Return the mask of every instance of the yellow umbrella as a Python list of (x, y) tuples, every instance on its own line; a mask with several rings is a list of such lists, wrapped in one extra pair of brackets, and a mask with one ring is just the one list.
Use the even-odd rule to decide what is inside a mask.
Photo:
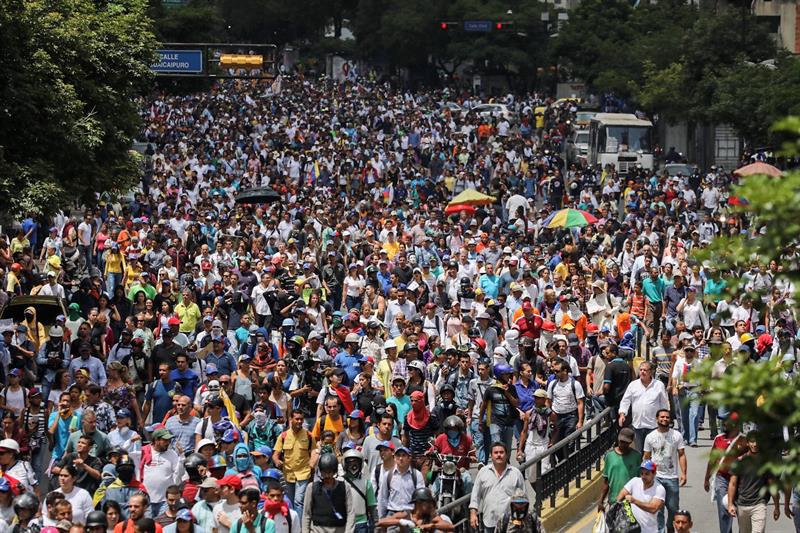
[(489, 205), (497, 201), (494, 197), (481, 193), (473, 189), (466, 189), (450, 201), (448, 205), (462, 204), (471, 205)]

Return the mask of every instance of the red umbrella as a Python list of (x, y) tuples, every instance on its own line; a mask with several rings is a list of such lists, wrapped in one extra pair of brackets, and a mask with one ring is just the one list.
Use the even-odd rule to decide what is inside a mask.
[(459, 214), (457, 213), (465, 212), (470, 215), (474, 215), (477, 209), (473, 206), (465, 204), (454, 204), (452, 205), (448, 205), (445, 210), (445, 214), (450, 215)]

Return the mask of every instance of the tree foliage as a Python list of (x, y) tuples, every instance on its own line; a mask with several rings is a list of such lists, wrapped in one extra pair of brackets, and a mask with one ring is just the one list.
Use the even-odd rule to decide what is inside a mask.
[(149, 66), (154, 58), (155, 43), (144, 0), (105, 3), (88, 0), (0, 0), (0, 80), (0, 100), (3, 104), (0, 126), (0, 193), (11, 213), (23, 210), (43, 211), (55, 207), (57, 201), (87, 197), (97, 191), (120, 190), (130, 186), (138, 176), (137, 160), (128, 152), (139, 123), (137, 96), (149, 88), (151, 77)]
[[(705, 388), (712, 391), (707, 397), (707, 402), (711, 405), (737, 412), (741, 421), (757, 428), (759, 445), (763, 452), (759, 454), (760, 467), (792, 486), (800, 484), (800, 383), (797, 373), (788, 378), (782, 371), (792, 365), (779, 359), (756, 363), (741, 360), (729, 367), (724, 376), (718, 379), (712, 378), (711, 371), (712, 358), (703, 367), (699, 376)], [(794, 290), (785, 304), (796, 314), (796, 303), (800, 295), (800, 261), (797, 254), (800, 234), (800, 171), (794, 170), (778, 178), (755, 176), (745, 179), (734, 193), (748, 200), (748, 205), (739, 208), (753, 221), (750, 230), (745, 233), (716, 239), (698, 258), (713, 264), (724, 273), (732, 297), (741, 296), (743, 291), (742, 278), (736, 274), (746, 269), (754, 261), (766, 266), (773, 259), (779, 266), (781, 275), (785, 281), (790, 281)], [(775, 130), (786, 137), (787, 155), (800, 155), (800, 119), (794, 117), (779, 122)], [(760, 294), (751, 294), (762, 315), (765, 311)]]

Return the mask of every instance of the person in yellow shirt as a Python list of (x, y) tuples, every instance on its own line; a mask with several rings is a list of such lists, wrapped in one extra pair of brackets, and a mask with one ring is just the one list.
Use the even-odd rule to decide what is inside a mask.
[(387, 242), (383, 243), (382, 249), (386, 250), (388, 259), (391, 261), (397, 254), (399, 252), (400, 244), (396, 239), (394, 230), (390, 230), (387, 234)]
[(109, 294), (113, 295), (116, 287), (123, 284), (127, 265), (124, 257), (120, 251), (119, 246), (116, 242), (112, 242), (109, 249), (105, 254), (105, 259), (104, 276), (106, 280), (106, 288)]
[(138, 280), (142, 273), (142, 269), (137, 256), (136, 258), (135, 258), (130, 258), (127, 264), (126, 273), (124, 277), (125, 290), (127, 294), (128, 293), (133, 284)]
[(292, 501), (297, 512), (302, 513), (305, 490), (312, 477), (313, 472), (310, 464), (311, 452), (316, 446), (316, 441), (309, 431), (303, 427), (305, 419), (302, 411), (294, 411), (291, 416), (289, 429), (281, 433), (276, 441), (272, 458), (276, 467), (283, 470), (285, 480), (287, 484), (287, 495)]
[[(338, 439), (338, 435), (344, 431), (344, 421), (341, 415), (341, 404), (338, 396), (328, 396), (324, 401), (324, 411), (322, 415), (318, 417), (311, 432), (312, 436), (316, 439), (319, 439), (324, 430), (328, 430), (333, 431)], [(324, 423), (324, 427), (320, 426)]]
[(196, 326), (201, 317), (201, 312), (198, 306), (194, 301), (192, 291), (188, 289), (184, 289), (182, 296), (182, 300), (179, 304), (175, 306), (175, 312), (181, 320), (180, 331), (186, 335), (191, 339), (195, 331)]

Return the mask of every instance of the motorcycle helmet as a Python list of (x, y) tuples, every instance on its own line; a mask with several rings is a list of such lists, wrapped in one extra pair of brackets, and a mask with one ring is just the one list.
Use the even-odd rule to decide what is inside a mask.
[(25, 509), (29, 510), (35, 513), (39, 506), (38, 498), (34, 495), (26, 492), (14, 498), (13, 503), (14, 510), (17, 512), (20, 510)]
[(412, 368), (419, 371), (424, 377), (425, 374), (425, 365), (422, 361), (416, 360), (415, 360), (408, 363), (408, 368)]
[(184, 463), (185, 469), (190, 479), (196, 480), (200, 478), (201, 476), (199, 469), (200, 466), (206, 466), (207, 462), (204, 456), (198, 453), (193, 453), (187, 457)]
[(464, 421), (460, 417), (455, 415), (451, 415), (445, 419), (443, 424), (443, 428), (445, 432), (454, 431), (460, 433), (464, 432), (465, 428)]
[(135, 471), (135, 464), (129, 455), (122, 455), (118, 460), (116, 467), (117, 477), (124, 483), (130, 483), (133, 479)]
[(494, 366), (494, 374), (495, 378), (499, 379), (502, 375), (513, 374), (515, 370), (510, 365), (506, 364), (498, 364)]
[(318, 465), (320, 472), (325, 473), (337, 473), (339, 464), (335, 454), (331, 453), (325, 453), (320, 457)]
[(107, 519), (106, 514), (102, 511), (93, 511), (87, 514), (85, 527), (96, 527), (98, 526), (106, 528), (108, 527)]
[(268, 468), (262, 475), (263, 478), (272, 479), (281, 482), (284, 480), (283, 475), (281, 471), (275, 468)]
[(425, 487), (423, 487), (415, 490), (412, 495), (412, 503), (422, 502), (426, 502), (435, 503), (434, 497), (430, 489)]
[(523, 520), (528, 514), (530, 503), (527, 495), (524, 489), (518, 489), (512, 496), (510, 503), (510, 509), (512, 520)]
[(440, 396), (444, 397), (443, 396), (445, 392), (449, 392), (455, 395), (455, 390), (453, 386), (448, 383), (445, 383), (440, 389)]
[(352, 448), (343, 454), (343, 456), (345, 471), (353, 477), (358, 477), (361, 473), (363, 468), (364, 458), (363, 453), (355, 448)]

